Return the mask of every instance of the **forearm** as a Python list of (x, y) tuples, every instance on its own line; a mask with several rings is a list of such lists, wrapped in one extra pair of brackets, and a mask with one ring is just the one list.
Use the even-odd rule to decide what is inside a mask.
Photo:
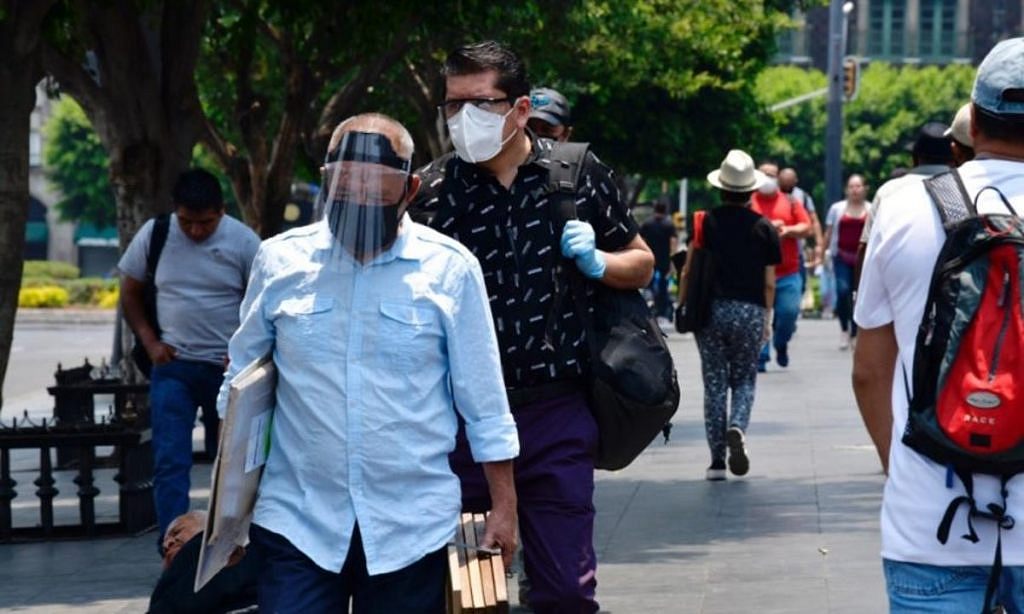
[(812, 232), (811, 224), (804, 222), (793, 225), (783, 226), (779, 236), (782, 238), (804, 238), (810, 236)]
[(648, 249), (640, 248), (627, 248), (617, 252), (602, 252), (606, 266), (601, 282), (608, 286), (619, 289), (637, 289), (645, 287), (649, 284), (653, 274), (654, 266), (654, 256)]
[(861, 331), (855, 351), (852, 381), (857, 404), (866, 428), (879, 456), (883, 469), (888, 473), (888, 461), (893, 428), (892, 405), (891, 399), (897, 348), (895, 341), (888, 338), (892, 333), (883, 330), (882, 345), (879, 350), (878, 329)]
[[(142, 293), (136, 288), (132, 288), (133, 281), (125, 281), (121, 285), (121, 298), (124, 318), (143, 346), (147, 346), (155, 342), (159, 341), (159, 337), (147, 319), (143, 302)], [(141, 282), (134, 282), (135, 285)]]
[(517, 503), (517, 499), (514, 482), (513, 460), (481, 463), (487, 481), (493, 509), (515, 510)]

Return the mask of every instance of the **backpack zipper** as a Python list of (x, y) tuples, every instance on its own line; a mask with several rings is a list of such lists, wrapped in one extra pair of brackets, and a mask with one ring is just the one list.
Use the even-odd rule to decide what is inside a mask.
[(1003, 286), (997, 305), (999, 308), (1003, 309), (1003, 320), (998, 334), (993, 353), (993, 357), (989, 372), (989, 382), (994, 380), (1000, 356), (1001, 349), (1005, 339), (1010, 319), (1010, 308), (1008, 304), (1010, 296), (1010, 275), (1008, 270), (1004, 269)]

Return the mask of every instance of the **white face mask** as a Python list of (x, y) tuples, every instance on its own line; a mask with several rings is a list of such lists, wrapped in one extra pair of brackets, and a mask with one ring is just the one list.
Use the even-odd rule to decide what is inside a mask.
[(503, 115), (485, 111), (467, 102), (458, 113), (446, 121), (455, 150), (459, 157), (470, 163), (485, 162), (495, 157), (518, 130), (513, 131), (508, 138), (503, 139), (502, 135), (506, 118), (515, 110), (515, 106)]
[(778, 185), (776, 179), (772, 177), (767, 177), (766, 180), (758, 189), (762, 194), (767, 195), (771, 195), (776, 193), (778, 189)]

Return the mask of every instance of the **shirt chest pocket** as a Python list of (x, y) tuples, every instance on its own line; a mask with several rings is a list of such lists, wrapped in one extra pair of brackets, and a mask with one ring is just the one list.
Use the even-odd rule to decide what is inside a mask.
[(375, 352), (380, 366), (386, 370), (419, 368), (439, 360), (442, 350), (442, 332), (438, 314), (433, 308), (429, 306), (397, 301), (380, 301)]
[(339, 331), (335, 330), (332, 318), (335, 306), (332, 298), (313, 295), (309, 295), (287, 299), (281, 303), (275, 325), (277, 329), (277, 347), (287, 356), (320, 358), (331, 351), (331, 341), (338, 339)]

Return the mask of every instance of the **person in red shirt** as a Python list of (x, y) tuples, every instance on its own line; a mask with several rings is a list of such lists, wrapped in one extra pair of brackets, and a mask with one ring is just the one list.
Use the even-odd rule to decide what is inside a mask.
[[(767, 182), (753, 195), (751, 209), (768, 219), (779, 233), (782, 251), (782, 262), (775, 267), (776, 285), (772, 331), (772, 343), (776, 351), (776, 361), (782, 368), (789, 365), (788, 344), (796, 329), (796, 321), (799, 314), (801, 295), (801, 281), (799, 271), (799, 254), (798, 239), (809, 236), (812, 232), (810, 220), (804, 208), (793, 203), (786, 194), (779, 190), (777, 181), (778, 167), (775, 163), (763, 163), (758, 169), (768, 177)], [(761, 351), (758, 370), (763, 373), (770, 358), (769, 344), (765, 343)]]

